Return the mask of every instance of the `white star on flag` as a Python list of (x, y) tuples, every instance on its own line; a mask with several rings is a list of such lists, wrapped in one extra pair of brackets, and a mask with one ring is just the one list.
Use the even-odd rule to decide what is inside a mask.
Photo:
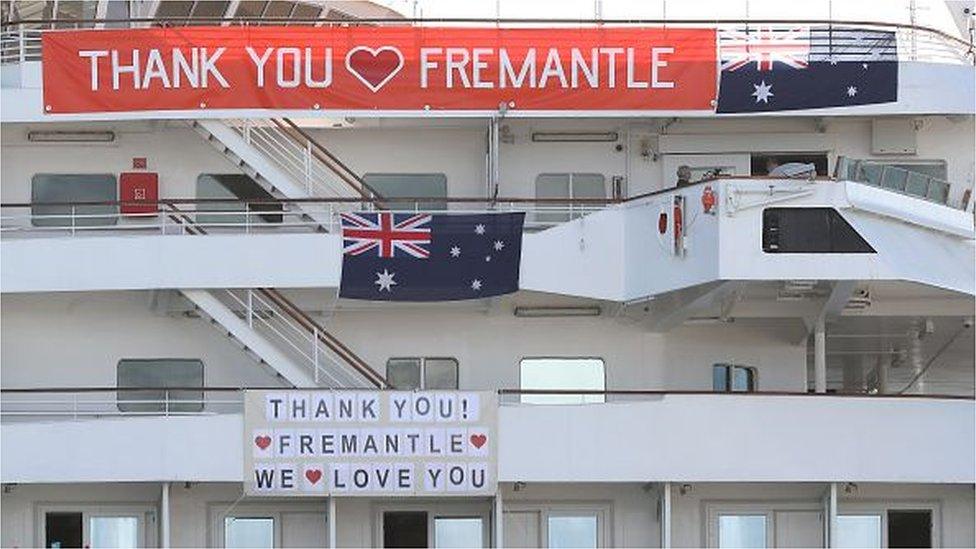
[(496, 240), (494, 243), (494, 248), (496, 251), (500, 251), (504, 248), (504, 244), (505, 243), (500, 240)]
[(482, 224), (477, 224), (475, 228), (475, 233), (479, 235), (483, 235), (485, 232), (485, 226)]
[(376, 273), (378, 277), (374, 284), (377, 284), (379, 287), (379, 291), (385, 290), (392, 293), (392, 286), (397, 284), (394, 280), (395, 273), (391, 273), (386, 269), (384, 269), (383, 273)]
[(858, 90), (855, 86), (851, 86), (847, 88), (847, 92), (846, 92), (849, 97), (853, 97), (857, 94)]
[(476, 291), (480, 291), (480, 290), (482, 286), (482, 282), (478, 279), (476, 279), (472, 281), (471, 286), (472, 290)]
[(764, 80), (758, 85), (754, 84), (755, 91), (750, 95), (756, 97), (756, 103), (759, 103), (761, 101), (764, 103), (768, 103), (768, 98), (774, 96), (774, 95), (771, 91), (772, 86), (766, 84)]
[(485, 259), (486, 262), (490, 262), (491, 260), (491, 256), (489, 255), (490, 256), (486, 256)]
[(450, 250), (450, 255), (455, 258), (460, 256), (461, 252), (461, 250), (459, 246), (453, 246)]

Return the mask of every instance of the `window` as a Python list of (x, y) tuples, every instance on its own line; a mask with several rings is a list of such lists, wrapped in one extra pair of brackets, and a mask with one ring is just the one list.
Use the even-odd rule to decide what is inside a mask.
[(870, 515), (841, 515), (837, 517), (838, 530), (837, 535), (837, 548), (880, 548), (882, 544), (881, 533), (882, 516), (872, 514)]
[[(119, 410), (125, 412), (198, 412), (203, 410), (203, 391), (184, 390), (189, 387), (204, 387), (203, 362), (198, 359), (121, 359), (117, 367), (117, 405)], [(124, 391), (133, 388), (159, 389), (155, 390)], [(167, 391), (165, 387), (176, 387), (185, 389)]]
[[(67, 203), (104, 201), (113, 202), (118, 200), (118, 190), (115, 176), (111, 174), (35, 174), (32, 179), (31, 193), (32, 203), (57, 202)], [(33, 226), (53, 227), (92, 226), (114, 225), (117, 221), (118, 205), (56, 205), (48, 206), (36, 205), (31, 208)]]
[(580, 503), (540, 504), (529, 504), (513, 502), (506, 505), (503, 516), (504, 524), (505, 547), (591, 548), (613, 546), (606, 526), (610, 512), (610, 505), (601, 503), (591, 504)]
[(924, 548), (933, 547), (932, 532), (932, 512), (928, 510), (888, 510), (887, 515), (887, 535), (889, 548)]
[(599, 546), (598, 537), (598, 514), (584, 514), (576, 515), (550, 514), (547, 525), (548, 531), (548, 548), (595, 548)]
[(827, 155), (823, 153), (814, 153), (810, 154), (755, 154), (751, 156), (751, 175), (758, 176), (768, 175), (775, 167), (790, 163), (814, 164), (817, 176), (826, 176), (828, 166)]
[(718, 535), (719, 539), (718, 548), (766, 548), (767, 519), (766, 515), (761, 514), (749, 515), (720, 515), (718, 519)]
[(418, 174), (402, 173), (368, 173), (363, 176), (364, 183), (385, 198), (427, 198), (431, 200), (413, 201), (399, 201), (393, 200), (385, 202), (389, 209), (396, 210), (447, 210), (447, 180), (444, 173), (422, 173)]
[(83, 517), (81, 512), (49, 512), (45, 514), (45, 547), (62, 547), (66, 548), (75, 547), (82, 547), (83, 529)]
[[(218, 202), (198, 205), (198, 210), (204, 210), (212, 213), (198, 213), (195, 218), (197, 223), (218, 228), (222, 225), (236, 224), (281, 223), (283, 207), (280, 203), (267, 203), (278, 200), (249, 176), (242, 174), (201, 174), (197, 179), (197, 198), (206, 199), (226, 199), (228, 202)], [(248, 216), (242, 214), (231, 214), (222, 212), (245, 212), (262, 212)], [(263, 201), (261, 203), (245, 204), (241, 202), (249, 200)]]
[[(604, 361), (599, 358), (526, 358), (520, 362), (520, 388), (524, 390), (587, 390), (602, 391), (606, 390)], [(545, 404), (568, 404), (597, 403), (606, 401), (604, 394), (523, 394), (521, 399), (522, 403)]]
[(876, 253), (869, 243), (833, 208), (766, 208), (763, 213), (762, 250), (767, 253)]
[(67, 548), (71, 547), (114, 548), (150, 547), (156, 546), (156, 528), (146, 526), (155, 524), (156, 504), (127, 503), (123, 504), (83, 504), (71, 505), (39, 504), (37, 509), (38, 525), (35, 546)]
[(391, 511), (383, 513), (383, 547), (409, 548), (426, 548), (428, 544), (428, 513), (421, 511)]
[(860, 160), (841, 158), (838, 162), (836, 173), (838, 177), (897, 191), (944, 204), (948, 199), (950, 185), (947, 181), (947, 163), (941, 160), (925, 161), (894, 161)]
[(390, 358), (387, 363), (387, 379), (393, 389), (408, 390), (458, 389), (458, 361), (453, 358), (408, 357), (406, 358)]
[(435, 517), (434, 522), (434, 548), (471, 548), (482, 547), (484, 526), (482, 517)]
[(713, 367), (713, 391), (720, 392), (753, 392), (757, 390), (757, 372), (755, 368), (751, 367), (726, 364), (715, 364)]
[[(602, 174), (590, 173), (546, 173), (536, 176), (536, 197), (542, 199), (556, 199), (565, 198), (572, 199), (595, 198), (606, 198), (605, 178)], [(574, 218), (580, 217), (583, 213), (553, 211), (548, 212), (543, 211), (536, 214), (537, 222), (557, 223), (564, 222)], [(558, 209), (562, 206), (568, 207), (568, 202), (557, 202), (544, 205), (548, 209)]]
[(273, 548), (275, 537), (275, 522), (273, 517), (225, 517), (224, 522), (224, 548)]
[(90, 543), (88, 546), (94, 548), (131, 548), (140, 546), (139, 539), (138, 516), (91, 516), (89, 520)]

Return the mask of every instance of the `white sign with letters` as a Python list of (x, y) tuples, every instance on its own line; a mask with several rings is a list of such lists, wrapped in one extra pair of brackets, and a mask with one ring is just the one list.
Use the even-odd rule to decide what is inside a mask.
[(497, 397), (491, 392), (435, 391), (408, 392), (397, 391), (264, 390), (245, 392), (245, 492), (249, 495), (286, 496), (373, 496), (490, 495), (496, 492), (497, 449), (496, 445)]

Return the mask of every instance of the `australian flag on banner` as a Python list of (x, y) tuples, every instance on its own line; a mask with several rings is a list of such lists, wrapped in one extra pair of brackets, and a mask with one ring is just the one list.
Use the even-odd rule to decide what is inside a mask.
[(894, 32), (880, 30), (812, 26), (808, 27), (744, 29), (723, 29), (719, 34), (721, 69), (717, 113), (763, 112), (872, 104), (897, 101), (898, 75), (897, 39)]
[(524, 213), (462, 215), (419, 213), (363, 212), (341, 214), (343, 245), (342, 275), (339, 296), (345, 298), (390, 301), (439, 301), (474, 299), (516, 292), (518, 286)]

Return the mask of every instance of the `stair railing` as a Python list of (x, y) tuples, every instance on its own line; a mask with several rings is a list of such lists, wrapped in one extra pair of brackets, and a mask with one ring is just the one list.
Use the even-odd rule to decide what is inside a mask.
[(363, 370), (348, 368), (332, 349), (324, 343), (322, 333), (324, 329), (317, 325), (313, 326), (311, 330), (291, 316), (291, 312), (269, 299), (262, 290), (246, 289), (242, 290), (226, 289), (220, 297), (232, 309), (253, 329), (282, 343), (286, 351), (293, 356), (298, 358), (312, 370), (316, 384), (327, 382), (336, 387), (357, 387), (367, 385), (383, 386), (377, 384), (379, 375), (369, 369)]
[[(328, 364), (333, 364), (346, 376), (354, 380), (364, 379), (368, 384), (381, 388), (389, 387), (386, 379), (343, 343), (278, 291), (272, 288), (259, 288), (248, 292), (243, 298), (231, 290), (225, 290), (226, 294), (244, 308), (246, 321), (253, 327), (255, 319), (266, 328), (265, 333), (273, 334), (288, 347), (311, 362), (317, 384), (323, 374), (332, 380), (338, 382), (335, 374), (326, 370)], [(207, 235), (203, 228), (196, 225), (189, 213), (172, 204), (160, 203), (165, 206), (165, 215), (184, 228), (187, 233), (195, 235)], [(268, 322), (255, 311), (272, 311), (283, 324)], [(303, 339), (295, 337), (295, 333), (303, 332), (304, 344)], [(342, 364), (358, 374), (353, 376)], [(254, 306), (258, 299), (258, 308)], [(346, 384), (338, 383), (340, 387)]]
[(243, 137), (244, 141), (258, 150), (295, 181), (303, 185), (309, 197), (360, 197), (370, 200), (378, 195), (350, 168), (331, 152), (288, 119), (230, 119), (223, 121)]

